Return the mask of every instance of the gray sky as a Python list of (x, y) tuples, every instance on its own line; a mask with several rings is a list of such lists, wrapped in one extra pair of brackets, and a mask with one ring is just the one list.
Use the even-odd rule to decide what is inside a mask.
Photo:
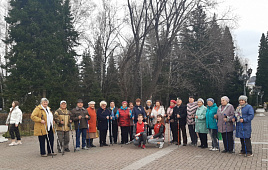
[(249, 65), (253, 70), (253, 75), (255, 75), (257, 67), (258, 52), (261, 35), (263, 33), (267, 34), (268, 28), (267, 15), (268, 17), (268, 0), (253, 0), (255, 1), (249, 0), (225, 0), (224, 4), (231, 7), (234, 14), (238, 16), (238, 21), (237, 19), (238, 26), (233, 30), (233, 34), (237, 45), (239, 49), (239, 55), (243, 57), (249, 59)]

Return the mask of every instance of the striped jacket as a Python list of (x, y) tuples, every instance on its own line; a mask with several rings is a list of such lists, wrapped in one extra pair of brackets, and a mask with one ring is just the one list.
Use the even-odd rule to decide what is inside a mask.
[(187, 124), (190, 125), (194, 125), (195, 123), (195, 119), (191, 117), (193, 116), (191, 115), (195, 115), (196, 113), (196, 111), (198, 107), (197, 102), (192, 102), (194, 103), (188, 103), (187, 106)]

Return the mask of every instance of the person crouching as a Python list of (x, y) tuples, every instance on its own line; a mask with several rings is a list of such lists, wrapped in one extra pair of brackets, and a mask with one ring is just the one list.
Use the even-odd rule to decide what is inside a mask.
[(149, 145), (150, 144), (160, 145), (159, 146), (159, 148), (163, 148), (164, 142), (165, 126), (162, 122), (162, 115), (157, 115), (157, 122), (154, 127), (154, 135), (149, 136), (147, 137)]
[[(147, 148), (145, 146), (147, 138), (147, 133), (146, 135), (147, 130), (147, 126), (143, 121), (143, 115), (141, 114), (138, 115), (138, 120), (136, 124), (134, 125), (133, 130), (133, 134), (134, 142), (133, 140), (134, 145), (140, 147), (143, 149)], [(141, 142), (143, 142), (143, 143), (142, 147), (141, 146)]]

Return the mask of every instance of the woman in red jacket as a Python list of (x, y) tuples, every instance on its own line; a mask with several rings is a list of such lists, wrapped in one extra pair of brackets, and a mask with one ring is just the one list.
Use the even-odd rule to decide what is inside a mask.
[(116, 116), (118, 120), (118, 125), (120, 126), (121, 130), (121, 144), (127, 144), (128, 142), (128, 135), (130, 128), (131, 111), (127, 106), (127, 102), (123, 100), (121, 108), (117, 110)]
[(154, 135), (152, 135), (147, 137), (149, 145), (150, 144), (160, 145), (159, 146), (159, 148), (163, 148), (164, 142), (165, 126), (162, 122), (162, 115), (158, 114), (160, 115), (157, 115), (157, 122), (154, 127)]
[(88, 103), (89, 107), (87, 109), (89, 116), (90, 114), (90, 120), (89, 118), (88, 123), (87, 138), (86, 136), (87, 140), (87, 145), (88, 149), (90, 147), (95, 147), (97, 146), (93, 145), (93, 139), (97, 138), (96, 128), (96, 124), (97, 118), (95, 107), (95, 103), (96, 102), (92, 101)]

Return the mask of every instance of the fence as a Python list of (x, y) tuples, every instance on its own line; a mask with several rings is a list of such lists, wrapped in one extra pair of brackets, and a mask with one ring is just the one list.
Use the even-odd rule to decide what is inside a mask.
[[(23, 115), (22, 122), (19, 126), (19, 129), (21, 136), (29, 136), (33, 135), (34, 123), (31, 119), (31, 114), (29, 113), (25, 113)], [(6, 120), (8, 115), (8, 113), (1, 113), (0, 116), (0, 125), (4, 125), (6, 124)], [(7, 131), (7, 133), (3, 135), (8, 138), (10, 137), (9, 133)]]

